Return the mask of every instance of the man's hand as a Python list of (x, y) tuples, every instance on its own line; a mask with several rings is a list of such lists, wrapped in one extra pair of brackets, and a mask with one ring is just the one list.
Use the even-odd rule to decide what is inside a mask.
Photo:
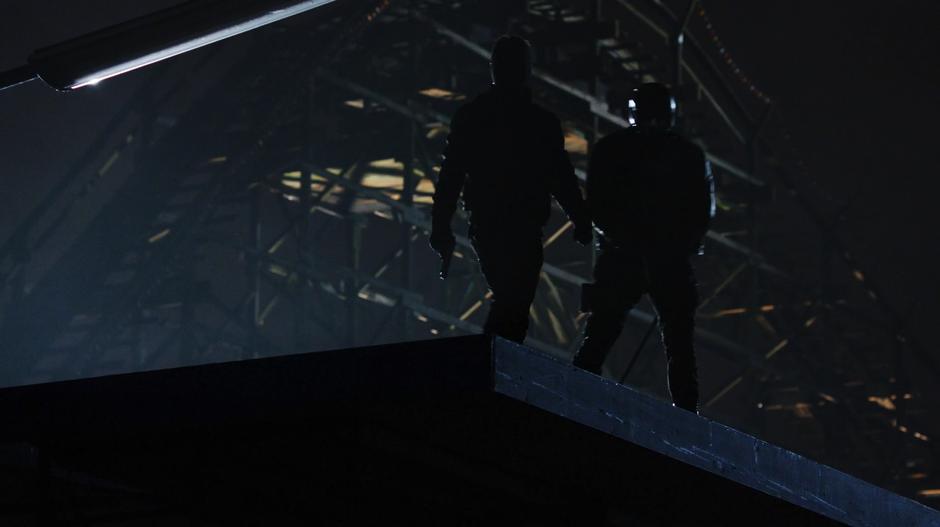
[(429, 238), (429, 244), (432, 249), (439, 254), (452, 251), (456, 245), (456, 241), (455, 237), (450, 229), (433, 229)]
[(593, 228), (591, 222), (585, 222), (587, 223), (575, 224), (574, 235), (576, 242), (583, 246), (587, 246), (590, 245), (593, 239)]
[(449, 271), (450, 264), (456, 244), (456, 240), (452, 232), (449, 228), (433, 228), (429, 240), (430, 247), (438, 254), (442, 261), (440, 275), (442, 279), (446, 278)]

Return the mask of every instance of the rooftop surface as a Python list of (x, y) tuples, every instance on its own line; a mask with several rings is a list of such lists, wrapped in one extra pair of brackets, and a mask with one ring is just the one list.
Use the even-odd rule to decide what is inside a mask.
[(4, 389), (0, 391), (0, 483), (5, 489), (0, 520), (28, 522), (34, 515), (55, 523), (80, 517), (89, 524), (147, 525), (208, 524), (236, 519), (250, 524), (276, 521), (281, 525), (357, 520), (434, 518), (451, 524), (498, 523), (529, 525), (696, 525), (739, 521), (772, 525), (894, 525), (917, 526), (940, 525), (939, 512), (748, 435), (514, 343), (474, 336), (231, 362)]

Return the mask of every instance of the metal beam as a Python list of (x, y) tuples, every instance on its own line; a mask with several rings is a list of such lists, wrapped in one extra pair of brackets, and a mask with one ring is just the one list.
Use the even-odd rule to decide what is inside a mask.
[[(387, 106), (398, 113), (411, 119), (415, 119), (424, 124), (429, 122), (424, 113), (417, 111), (413, 108), (399, 103), (388, 97), (348, 79), (343, 78), (328, 70), (322, 68), (317, 70), (316, 75), (336, 85), (350, 90), (359, 95), (371, 98)], [(759, 268), (777, 276), (792, 281), (796, 281), (784, 271), (766, 262), (766, 258), (747, 247), (713, 231), (708, 231), (708, 238), (734, 251), (742, 254), (754, 261)], [(720, 167), (728, 169), (733, 168), (737, 174), (746, 176), (745, 172), (719, 159)], [(427, 114), (442, 122), (446, 122), (446, 117), (429, 111)], [(575, 169), (576, 174), (582, 181), (586, 181), (586, 173), (580, 169)], [(400, 210), (412, 210), (411, 208), (403, 207), (397, 201), (393, 201)], [(610, 115), (612, 119), (620, 119), (625, 125), (629, 125), (619, 117)], [(562, 270), (558, 269), (558, 273), (572, 275)], [(717, 160), (714, 156), (707, 155), (709, 160)], [(384, 198), (388, 198), (383, 194), (379, 193)]]
[[(598, 99), (592, 95), (565, 82), (540, 69), (534, 69), (532, 76), (576, 98), (588, 103), (592, 113), (610, 123), (622, 127), (629, 127), (629, 123), (621, 116), (611, 113), (607, 103)], [(454, 42), (483, 58), (489, 61), (490, 52), (486, 49), (442, 24), (424, 15), (417, 14), (416, 18), (432, 25), (438, 33), (449, 38)], [(765, 183), (747, 173), (746, 171), (721, 158), (709, 153), (705, 153), (709, 160), (732, 175), (752, 184), (763, 186)], [(734, 127), (726, 113), (722, 110), (714, 98), (691, 69), (685, 63), (685, 69), (693, 78), (729, 125), (736, 136), (744, 143), (744, 135)]]
[[(311, 163), (301, 161), (285, 166), (300, 167), (307, 171), (311, 170), (330, 181), (400, 211), (402, 219), (428, 232), (431, 226), (428, 217), (417, 209), (405, 205), (378, 190), (369, 188), (351, 180), (343, 179)], [(776, 370), (747, 350), (733, 342), (717, 334), (697, 328), (696, 335), (704, 342), (715, 347), (713, 351), (731, 360), (746, 360), (756, 368), (784, 376), (784, 372)], [(548, 263), (544, 263), (542, 269), (544, 273), (577, 287), (590, 280)], [(631, 309), (628, 316), (647, 324), (653, 320), (654, 315), (638, 309)], [(466, 236), (456, 235), (456, 241), (459, 246), (472, 249), (472, 244)], [(373, 279), (370, 274), (366, 273), (362, 275), (366, 280)]]

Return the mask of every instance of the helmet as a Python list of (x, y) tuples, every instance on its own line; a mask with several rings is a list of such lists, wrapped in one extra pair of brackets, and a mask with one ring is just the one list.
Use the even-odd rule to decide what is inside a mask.
[(527, 82), (531, 74), (531, 51), (529, 43), (521, 37), (510, 35), (503, 35), (497, 39), (492, 51), (491, 60), (491, 74), (494, 85), (507, 87), (520, 86)]
[(627, 119), (631, 126), (637, 126), (667, 129), (675, 126), (676, 112), (676, 102), (666, 85), (659, 83), (646, 83), (634, 89), (627, 103)]

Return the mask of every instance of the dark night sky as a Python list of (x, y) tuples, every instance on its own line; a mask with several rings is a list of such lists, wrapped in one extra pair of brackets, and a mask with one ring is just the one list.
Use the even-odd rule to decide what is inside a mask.
[[(842, 198), (857, 196), (840, 231), (871, 277), (882, 284), (891, 303), (904, 312), (914, 300), (922, 304), (911, 326), (929, 347), (934, 342), (933, 321), (940, 313), (940, 283), (934, 270), (940, 267), (940, 251), (934, 238), (934, 225), (940, 224), (936, 179), (940, 174), (940, 157), (932, 126), (940, 120), (938, 69), (934, 56), (940, 45), (936, 24), (940, 17), (940, 4), (934, 0), (900, 0), (893, 2), (864, 2), (804, 0), (766, 1), (713, 0), (704, 2), (717, 29), (737, 61), (762, 89), (778, 101), (814, 178), (833, 195)], [(4, 238), (13, 224), (91, 140), (94, 130), (108, 119), (116, 101), (127, 96), (141, 77), (132, 75), (75, 94), (59, 94), (34, 83), (0, 95), (1, 164), (4, 205), (0, 210), (0, 237)], [(32, 49), (177, 2), (170, 0), (139, 0), (135, 2), (36, 0), (7, 7), (0, 23), (0, 70), (19, 66)]]
[(870, 277), (882, 287), (889, 302), (903, 313), (918, 302), (910, 327), (929, 350), (936, 340), (934, 330), (940, 311), (940, 249), (937, 245), (935, 226), (940, 225), (940, 157), (935, 126), (940, 120), (940, 75), (936, 53), (940, 46), (936, 24), (940, 17), (940, 3), (928, 0), (902, 0), (894, 2), (865, 2), (800, 0), (749, 2), (716, 0), (704, 2), (718, 31), (740, 66), (778, 102), (811, 174), (822, 188), (839, 199), (851, 200), (852, 206), (839, 231)]

